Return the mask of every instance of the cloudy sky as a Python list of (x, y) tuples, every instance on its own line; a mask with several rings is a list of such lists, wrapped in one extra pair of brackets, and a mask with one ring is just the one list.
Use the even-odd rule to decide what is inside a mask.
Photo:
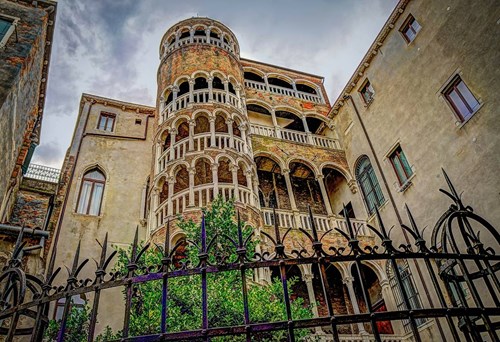
[(159, 61), (158, 50), (161, 37), (168, 28), (180, 20), (195, 16), (206, 16), (219, 20), (232, 29), (239, 41), (242, 57), (282, 66), (324, 76), (326, 89), (331, 101), (335, 100), (395, 6), (398, 0), (246, 0), (201, 0), (197, 1), (163, 0), (59, 0), (41, 141), (32, 162), (61, 168), (66, 150), (70, 144), (78, 112), (80, 96), (84, 92), (125, 101), (149, 105), (155, 105), (156, 83), (156, 74)]

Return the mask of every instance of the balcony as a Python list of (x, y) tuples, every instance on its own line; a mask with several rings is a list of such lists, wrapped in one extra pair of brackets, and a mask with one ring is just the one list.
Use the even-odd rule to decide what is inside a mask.
[[(214, 144), (212, 144), (212, 133), (206, 133), (198, 134), (193, 136), (193, 150), (189, 152), (189, 136), (175, 143), (164, 151), (158, 159), (158, 173), (164, 171), (168, 162), (174, 160), (179, 160), (185, 157), (186, 153), (191, 152), (200, 152), (207, 148), (213, 148), (224, 149), (231, 148), (231, 137), (229, 133), (224, 133), (216, 132), (214, 138)], [(238, 153), (246, 153), (245, 148), (245, 143), (243, 139), (237, 136), (233, 136), (234, 148)]]
[(216, 46), (225, 50), (233, 54), (235, 54), (234, 50), (232, 46), (221, 40), (216, 38), (210, 37), (207, 40), (207, 36), (201, 36), (197, 35), (197, 36), (183, 38), (178, 40), (177, 45), (175, 42), (166, 48), (164, 57), (176, 49), (190, 44), (208, 44)]
[[(312, 229), (309, 214), (301, 212), (294, 212), (290, 210), (275, 209), (278, 227), (283, 228), (303, 228), (307, 230)], [(314, 214), (314, 222), (316, 227), (319, 232), (325, 232), (331, 229), (338, 229), (349, 235), (346, 222), (343, 217), (329, 217), (325, 215)], [(369, 237), (373, 236), (371, 232), (367, 227), (365, 221), (356, 219), (350, 219), (354, 230), (360, 236), (364, 236)], [(274, 226), (274, 219), (273, 210), (268, 208), (261, 208), (265, 226)]]
[(292, 89), (287, 88), (275, 85), (268, 84), (256, 81), (250, 80), (245, 79), (244, 83), (247, 88), (255, 89), (261, 91), (266, 91), (274, 94), (283, 95), (287, 96), (294, 97), (307, 101), (320, 104), (324, 103), (320, 95), (311, 94)]
[(165, 106), (161, 112), (160, 123), (165, 122), (171, 115), (175, 111), (187, 108), (189, 104), (198, 103), (216, 103), (227, 104), (237, 108), (241, 108), (241, 103), (238, 97), (232, 93), (221, 90), (213, 89), (214, 90), (206, 89), (192, 91), (192, 94), (188, 93), (182, 95), (165, 105)]
[(54, 183), (58, 183), (60, 174), (60, 169), (53, 168), (41, 165), (35, 164), (30, 164), (24, 176), (25, 178), (29, 178), (49, 182)]
[(281, 128), (276, 130), (274, 127), (256, 124), (250, 124), (250, 132), (253, 134), (271, 137), (286, 140), (297, 143), (308, 144), (324, 148), (337, 149), (341, 149), (339, 141), (335, 139), (315, 134)]
[(246, 205), (254, 205), (258, 200), (251, 190), (249, 188), (239, 185), (236, 192), (234, 184), (226, 184), (222, 183), (218, 184), (213, 183), (209, 184), (204, 184), (185, 189), (173, 195), (172, 198), (165, 201), (155, 210), (156, 224), (155, 229), (160, 227), (166, 223), (168, 217), (183, 213), (188, 207), (199, 208), (206, 207), (215, 197), (219, 196), (226, 200), (233, 198), (238, 201)]

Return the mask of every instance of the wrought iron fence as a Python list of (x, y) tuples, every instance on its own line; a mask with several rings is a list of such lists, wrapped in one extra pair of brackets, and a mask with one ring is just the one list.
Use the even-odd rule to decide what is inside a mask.
[[(499, 258), (495, 253), (500, 243), (500, 233), (484, 219), (473, 212), (472, 208), (465, 206), (446, 174), (444, 174), (450, 191), (440, 190), (454, 201), (437, 222), (432, 232), (429, 245), (423, 238), (423, 233), (407, 209), (410, 225), (400, 227), (412, 237), (414, 243), (396, 246), (377, 211), (378, 227), (368, 226), (378, 238), (379, 244), (362, 248), (347, 214), (345, 218), (349, 233), (337, 229), (336, 233), (341, 235), (346, 242), (340, 247), (326, 246), (322, 241), (326, 235), (335, 232), (326, 232), (319, 236), (310, 212), (311, 230), (298, 229), (309, 240), (310, 246), (301, 250), (289, 250), (285, 247), (290, 228), (284, 233), (276, 226), (273, 234), (263, 233), (274, 247), (268, 252), (250, 254), (247, 249), (252, 237), (245, 237), (239, 224), (237, 238), (218, 236), (208, 240), (204, 218), (201, 223), (201, 240), (190, 244), (198, 250), (198, 264), (174, 263), (173, 256), (182, 244), (171, 246), (169, 227), (162, 247), (163, 259), (154, 267), (143, 268), (139, 266), (146, 250), (155, 246), (147, 244), (141, 248), (136, 231), (126, 272), (113, 272), (108, 270), (117, 252), (108, 252), (106, 235), (93, 279), (82, 279), (79, 275), (90, 259), (81, 260), (79, 245), (65, 284), (53, 285), (54, 280), (61, 268), (44, 278), (24, 273), (19, 256), (25, 245), (20, 233), (10, 260), (0, 275), (1, 292), (0, 303), (0, 333), (8, 342), (18, 335), (31, 335), (31, 341), (40, 341), (48, 323), (49, 306), (61, 299), (66, 299), (57, 340), (61, 342), (65, 338), (72, 296), (85, 293), (92, 294), (88, 340), (94, 340), (102, 292), (107, 289), (120, 288), (124, 290), (125, 310), (120, 341), (193, 340), (209, 341), (217, 336), (241, 336), (250, 342), (258, 334), (280, 330), (286, 332), (288, 341), (295, 341), (297, 330), (323, 327), (333, 341), (340, 341), (338, 326), (359, 323), (368, 323), (371, 327), (373, 341), (382, 341), (378, 323), (384, 321), (409, 321), (412, 339), (416, 341), (423, 340), (417, 322), (424, 320), (441, 320), (450, 340), (482, 341), (486, 339), (498, 341), (500, 306), (499, 298), (500, 284), (498, 280)], [(243, 324), (222, 327), (209, 326), (207, 276), (230, 271), (239, 272), (243, 305)], [(252, 322), (248, 300), (249, 272), (270, 267), (278, 268), (287, 319), (273, 322)], [(317, 266), (327, 314), (307, 319), (293, 318), (286, 268), (293, 265), (313, 265)], [(201, 282), (201, 317), (198, 330), (174, 331), (166, 324), (169, 310), (169, 283), (176, 277), (200, 276)], [(357, 314), (343, 314), (336, 312), (325, 270), (329, 264), (352, 261), (367, 309)], [(386, 261), (392, 266), (395, 282), (399, 288), (404, 305), (394, 310), (376, 312), (370, 299), (362, 267), (364, 261)], [(161, 314), (158, 332), (143, 336), (129, 336), (134, 288), (152, 281), (158, 281), (162, 283), (161, 302), (157, 304)], [(437, 307), (417, 307), (404, 283), (404, 275), (398, 267), (398, 260), (415, 260), (424, 265), (424, 274), (439, 302)], [(215, 239), (226, 239), (234, 249), (235, 259), (214, 261), (210, 256), (213, 251)]]
[(35, 164), (30, 164), (24, 176), (25, 177), (49, 182), (56, 183), (58, 182), (60, 174), (60, 170), (56, 168)]

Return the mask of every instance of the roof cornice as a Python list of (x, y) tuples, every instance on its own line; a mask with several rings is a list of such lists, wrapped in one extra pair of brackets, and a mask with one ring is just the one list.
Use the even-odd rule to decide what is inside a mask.
[(382, 47), (385, 40), (395, 27), (396, 22), (404, 12), (408, 4), (412, 0), (400, 0), (372, 44), (349, 80), (332, 106), (328, 116), (330, 118), (336, 115), (339, 109), (344, 103), (344, 97), (354, 89), (359, 81), (364, 76), (364, 72), (368, 69), (372, 61), (376, 56), (380, 48)]
[(101, 104), (106, 106), (110, 106), (118, 108), (122, 110), (136, 111), (138, 113), (150, 115), (155, 115), (156, 111), (155, 107), (148, 106), (129, 102), (122, 101), (118, 100), (99, 96), (85, 93), (83, 93), (81, 99), (81, 106), (85, 102), (89, 102)]

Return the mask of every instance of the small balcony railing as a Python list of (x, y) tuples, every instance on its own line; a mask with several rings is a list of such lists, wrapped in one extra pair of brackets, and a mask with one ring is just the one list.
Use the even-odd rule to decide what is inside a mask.
[(191, 41), (191, 37), (181, 38), (177, 43), (177, 45), (174, 43), (169, 46), (166, 50), (166, 54), (168, 54), (177, 48), (191, 44), (208, 44), (216, 46), (234, 54), (234, 50), (230, 45), (219, 39), (210, 37), (208, 41), (206, 36), (193, 36), (193, 41)]
[[(309, 230), (312, 229), (309, 214), (304, 212), (300, 212), (296, 214), (290, 210), (276, 209), (276, 214), (278, 227), (283, 228), (301, 228)], [(337, 228), (349, 235), (349, 234), (345, 220), (341, 217), (329, 217), (325, 215), (314, 214), (314, 221), (318, 231), (326, 232), (327, 230)], [(351, 219), (352, 226), (359, 236), (372, 236), (371, 231), (367, 228), (365, 220)], [(274, 221), (273, 210), (268, 208), (262, 208), (261, 213), (262, 211), (265, 226), (274, 226)]]
[(60, 174), (60, 169), (50, 167), (36, 164), (30, 164), (24, 176), (25, 178), (29, 178), (49, 182), (54, 183), (58, 183)]
[[(165, 106), (161, 112), (160, 123), (165, 122), (169, 116), (175, 111), (187, 108), (189, 104), (194, 103), (210, 103), (210, 89), (201, 89), (199, 90), (195, 90), (192, 95), (193, 99), (191, 103), (190, 99), (190, 95), (189, 93), (181, 95), (174, 101), (172, 101)], [(240, 108), (240, 102), (237, 96), (231, 93), (222, 90), (214, 89), (212, 91), (212, 102), (220, 103), (224, 104), (228, 104), (236, 108)]]
[(277, 138), (294, 142), (299, 143), (308, 144), (324, 148), (339, 149), (341, 148), (338, 140), (331, 138), (319, 135), (281, 128), (277, 129), (273, 127), (263, 125), (255, 124), (250, 124), (250, 132), (253, 134)]
[(303, 92), (296, 90), (274, 85), (272, 85), (256, 81), (250, 80), (245, 79), (244, 83), (247, 88), (252, 88), (261, 91), (266, 91), (271, 93), (293, 97), (295, 97), (303, 100), (320, 104), (323, 103), (322, 98), (318, 95)]

